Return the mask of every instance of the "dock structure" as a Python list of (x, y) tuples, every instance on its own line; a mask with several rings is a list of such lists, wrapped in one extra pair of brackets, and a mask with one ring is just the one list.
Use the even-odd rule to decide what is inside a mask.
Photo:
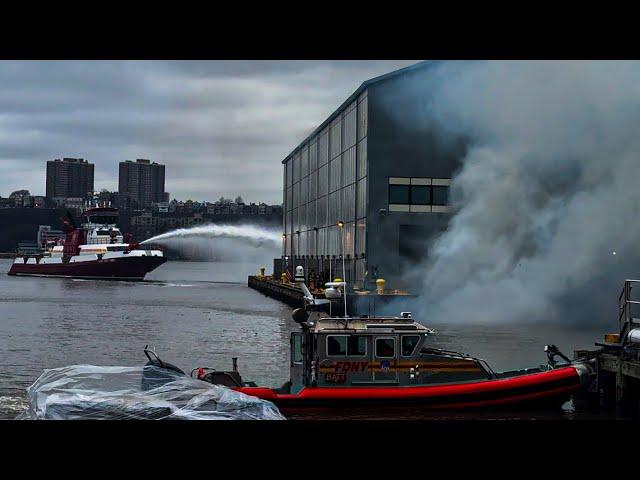
[(297, 285), (274, 280), (270, 277), (264, 276), (248, 276), (248, 286), (253, 289), (258, 291), (272, 298), (276, 299), (293, 307), (304, 307), (303, 292)]
[(596, 377), (585, 397), (578, 400), (579, 406), (585, 406), (589, 408), (601, 408), (607, 410), (615, 410), (618, 415), (628, 417), (640, 417), (640, 319), (637, 314), (640, 309), (640, 300), (632, 298), (632, 292), (634, 285), (640, 285), (640, 280), (626, 280), (618, 301), (618, 313), (619, 333), (605, 335), (604, 342), (596, 342), (597, 350), (579, 350), (574, 352), (574, 358), (591, 361), (596, 371)]
[[(387, 308), (390, 310), (394, 308), (396, 300), (402, 300), (402, 305), (398, 304), (398, 314), (401, 309), (407, 310), (410, 301), (416, 299), (417, 296), (402, 292), (392, 291), (378, 292), (361, 291), (347, 294), (347, 309), (350, 316), (373, 315), (385, 313)], [(248, 277), (248, 287), (258, 291), (270, 297), (283, 302), (295, 308), (304, 306), (303, 293), (301, 288), (295, 283), (282, 282), (270, 276), (257, 275)], [(335, 312), (341, 312), (344, 307), (343, 299), (336, 299), (331, 302)], [(322, 290), (314, 290), (313, 293), (315, 297), (320, 299), (325, 298)]]

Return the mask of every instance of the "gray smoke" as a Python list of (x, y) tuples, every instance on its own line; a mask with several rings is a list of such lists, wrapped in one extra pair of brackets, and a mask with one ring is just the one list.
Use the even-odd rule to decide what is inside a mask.
[(468, 139), (468, 150), (461, 170), (452, 181), (451, 196), (456, 211), (447, 230), (430, 245), (429, 258), (419, 271), (423, 284), (421, 300), (429, 319), (450, 322), (563, 322), (617, 324), (617, 296), (625, 278), (640, 277), (640, 62), (446, 62), (435, 67), (429, 81), (415, 88), (428, 89), (432, 97), (424, 125), (436, 122), (450, 133)]

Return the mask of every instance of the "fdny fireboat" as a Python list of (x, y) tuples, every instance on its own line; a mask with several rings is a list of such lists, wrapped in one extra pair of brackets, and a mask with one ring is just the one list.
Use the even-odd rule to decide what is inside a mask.
[(137, 244), (125, 239), (117, 225), (118, 209), (110, 207), (90, 207), (82, 213), (83, 223), (78, 228), (69, 212), (62, 221), (65, 238), (57, 241), (41, 254), (18, 254), (9, 270), (8, 275), (27, 276), (62, 277), (88, 279), (143, 280), (146, 274), (167, 261), (162, 251), (139, 249)]
[[(535, 367), (497, 373), (483, 360), (466, 354), (440, 349), (434, 339), (435, 331), (413, 320), (411, 312), (402, 312), (399, 317), (360, 316), (356, 317), (328, 315), (318, 309), (342, 295), (340, 289), (346, 287), (345, 282), (331, 282), (325, 292), (326, 299), (315, 299), (302, 282), (301, 286), (305, 294), (305, 308), (294, 309), (292, 316), (301, 329), (290, 336), (290, 380), (279, 388), (261, 387), (252, 382), (243, 381), (233, 358), (233, 371), (219, 371), (212, 368), (195, 368), (190, 375), (210, 383), (224, 385), (240, 392), (273, 402), (286, 415), (313, 415), (334, 412), (358, 414), (369, 411), (381, 412), (389, 409), (410, 414), (426, 410), (473, 409), (492, 407), (524, 409), (535, 408), (558, 408), (568, 400), (572, 394), (587, 386), (593, 378), (594, 368), (587, 362), (571, 361), (552, 344), (545, 347), (549, 363)], [(156, 353), (144, 348), (150, 364), (185, 374), (180, 369), (159, 359)], [(562, 363), (555, 360), (558, 356), (563, 359)], [(330, 290), (336, 295), (326, 295)]]

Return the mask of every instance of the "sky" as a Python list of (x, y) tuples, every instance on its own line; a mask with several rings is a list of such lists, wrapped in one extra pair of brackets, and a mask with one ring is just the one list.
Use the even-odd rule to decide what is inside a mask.
[(282, 159), (367, 79), (410, 65), (417, 61), (368, 61), (0, 61), (0, 196), (8, 197), (13, 190), (28, 189), (33, 195), (45, 195), (46, 160), (65, 157), (81, 157), (95, 164), (95, 189), (117, 190), (118, 161), (146, 158), (166, 165), (166, 188), (172, 198), (213, 201), (222, 196), (234, 198), (240, 194), (245, 201), (281, 203)]

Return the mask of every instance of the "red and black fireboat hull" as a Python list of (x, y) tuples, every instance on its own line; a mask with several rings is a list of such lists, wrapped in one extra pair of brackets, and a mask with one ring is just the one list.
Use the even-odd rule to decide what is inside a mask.
[(145, 275), (158, 267), (167, 261), (166, 257), (160, 256), (133, 256), (121, 258), (62, 263), (13, 263), (7, 275), (28, 276), (59, 277), (89, 279), (130, 280), (143, 280)]
[(553, 406), (558, 407), (568, 400), (571, 394), (580, 389), (584, 383), (576, 367), (569, 366), (548, 371), (506, 378), (444, 385), (420, 386), (407, 386), (307, 387), (296, 394), (280, 394), (272, 389), (259, 387), (242, 387), (235, 390), (273, 402), (285, 415), (316, 412), (324, 410), (357, 410), (410, 408), (412, 412), (420, 410), (437, 410), (495, 408), (520, 408), (538, 406)]

